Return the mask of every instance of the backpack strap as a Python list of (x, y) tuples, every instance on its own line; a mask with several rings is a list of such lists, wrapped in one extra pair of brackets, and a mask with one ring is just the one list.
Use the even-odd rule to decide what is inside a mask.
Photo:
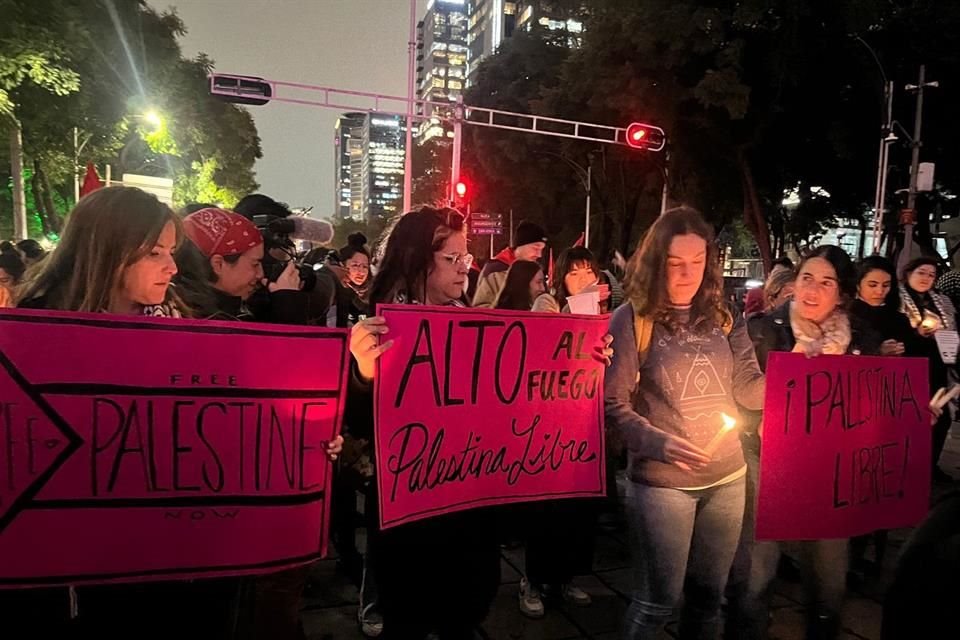
[(649, 317), (641, 316), (635, 313), (634, 316), (634, 327), (639, 367), (642, 367), (644, 363), (651, 344), (654, 322)]
[[(645, 362), (651, 343), (654, 323), (651, 318), (634, 313), (634, 328), (638, 358), (638, 364), (641, 368)], [(728, 314), (721, 328), (725, 336), (729, 337), (734, 325), (734, 321), (733, 316)]]

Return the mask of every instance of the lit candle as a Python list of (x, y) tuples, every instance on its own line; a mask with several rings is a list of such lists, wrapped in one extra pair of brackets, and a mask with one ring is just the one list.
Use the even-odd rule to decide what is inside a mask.
[(937, 328), (939, 324), (939, 320), (934, 316), (925, 312), (924, 317), (921, 323), (921, 327), (928, 330)]
[(720, 445), (725, 436), (736, 427), (736, 420), (732, 417), (724, 413), (721, 413), (723, 424), (717, 433), (709, 443), (704, 448), (705, 452), (712, 457)]

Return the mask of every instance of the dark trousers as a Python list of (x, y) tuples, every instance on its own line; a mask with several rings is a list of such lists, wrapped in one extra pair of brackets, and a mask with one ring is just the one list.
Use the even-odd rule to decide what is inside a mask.
[[(744, 522), (727, 589), (728, 611), (724, 637), (746, 640), (767, 640), (772, 589), (781, 555), (781, 544), (776, 541), (755, 541), (756, 494), (759, 474), (759, 457), (755, 451), (745, 446), (744, 451), (748, 467)], [(821, 640), (834, 639), (839, 631), (841, 612), (845, 593), (849, 551), (847, 539), (802, 541), (798, 543), (800, 551), (799, 559), (805, 594), (808, 600), (807, 638)]]
[(568, 583), (574, 576), (591, 573), (595, 538), (595, 528), (599, 506), (596, 500), (586, 499), (571, 499), (537, 502), (524, 505), (525, 533), (526, 542), (525, 571), (527, 579), (541, 589), (545, 585), (558, 586)]
[(473, 638), (473, 630), (486, 616), (498, 589), (500, 577), (500, 558), (494, 518), (484, 509), (447, 515), (403, 525), (382, 532), (371, 528), (368, 551), (372, 555), (378, 574), (380, 608), (384, 623), (383, 638), (390, 640), (421, 640), (433, 632), (438, 633), (441, 640), (460, 640)]
[(257, 640), (269, 638), (273, 640), (302, 640), (305, 636), (301, 625), (299, 612), (302, 593), (310, 570), (310, 564), (256, 577), (253, 618), (254, 622), (254, 636)]
[(934, 469), (936, 469), (946, 441), (952, 422), (949, 407), (946, 407), (943, 413), (938, 419), (933, 427), (932, 450), (932, 461)]

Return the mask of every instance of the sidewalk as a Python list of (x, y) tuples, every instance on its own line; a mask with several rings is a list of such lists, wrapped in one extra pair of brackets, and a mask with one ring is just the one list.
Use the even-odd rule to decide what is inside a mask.
[[(586, 609), (559, 605), (548, 607), (547, 615), (541, 620), (529, 620), (518, 611), (517, 594), (523, 565), (523, 549), (504, 550), (501, 557), (502, 583), (491, 612), (481, 629), (481, 635), (492, 640), (614, 640), (620, 637), (619, 630), (627, 604), (631, 578), (625, 529), (622, 522), (603, 521), (598, 535), (593, 574), (580, 579), (578, 584), (593, 596), (594, 604)], [(356, 625), (357, 591), (346, 579), (335, 572), (335, 559), (326, 559), (317, 564), (312, 575), (312, 584), (305, 595), (302, 616), (309, 640), (359, 640), (363, 638)], [(849, 591), (844, 613), (842, 640), (880, 640), (882, 596), (901, 548), (910, 530), (899, 530), (890, 533), (884, 573), (877, 577), (866, 577)], [(779, 580), (773, 603), (774, 620), (770, 640), (804, 640), (804, 609), (800, 584)], [(960, 428), (955, 428), (941, 461), (942, 468), (960, 478)], [(663, 634), (664, 639), (676, 638), (676, 623), (671, 623)], [(947, 491), (949, 487), (934, 487), (935, 495)], [(456, 583), (442, 586), (456, 590)]]

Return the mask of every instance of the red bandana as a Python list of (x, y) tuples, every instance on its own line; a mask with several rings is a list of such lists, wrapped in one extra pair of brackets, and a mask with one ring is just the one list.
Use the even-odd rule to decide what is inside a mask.
[(185, 234), (199, 249), (208, 258), (214, 255), (229, 256), (242, 254), (263, 243), (263, 237), (252, 222), (239, 214), (223, 209), (205, 208), (188, 215), (183, 222)]

